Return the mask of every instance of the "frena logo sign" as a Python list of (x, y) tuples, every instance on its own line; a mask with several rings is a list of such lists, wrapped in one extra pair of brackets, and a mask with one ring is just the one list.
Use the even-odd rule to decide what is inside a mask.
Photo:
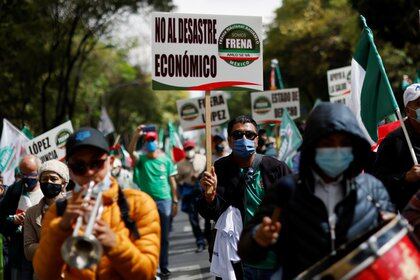
[(195, 105), (191, 103), (186, 103), (181, 109), (181, 117), (185, 120), (192, 120), (196, 119), (199, 115), (199, 113), (198, 109)]
[(259, 97), (255, 100), (253, 108), (255, 113), (260, 114), (264, 114), (270, 111), (271, 109), (271, 104), (270, 100), (266, 97), (264, 96), (260, 96), (262, 97)]
[(218, 46), (219, 57), (225, 61), (229, 64), (236, 67), (245, 67), (249, 65), (254, 61), (258, 59), (260, 55), (260, 41), (257, 34), (253, 29), (248, 26), (244, 24), (233, 24), (224, 29), (219, 37)]

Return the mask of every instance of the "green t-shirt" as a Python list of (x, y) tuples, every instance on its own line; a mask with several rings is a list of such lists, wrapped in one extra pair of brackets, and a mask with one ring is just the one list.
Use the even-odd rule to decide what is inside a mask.
[(175, 166), (170, 158), (164, 154), (163, 154), (154, 159), (149, 158), (145, 155), (141, 155), (136, 163), (135, 170), (134, 182), (139, 186), (141, 190), (148, 194), (155, 200), (162, 200), (171, 199), (172, 195), (171, 188), (169, 181), (169, 177), (176, 175), (177, 172)]
[[(259, 169), (254, 171), (254, 173), (251, 181), (246, 184), (245, 193), (245, 215), (244, 224), (247, 224), (255, 214), (256, 211), (259, 206), (260, 205), (265, 194), (265, 190), (263, 184), (261, 173)], [(247, 265), (257, 268), (262, 269), (272, 269), (277, 268), (278, 262), (277, 256), (274, 251), (270, 250), (267, 255), (266, 259), (258, 262), (252, 263), (247, 263)], [(241, 168), (241, 173), (245, 173), (245, 170)]]

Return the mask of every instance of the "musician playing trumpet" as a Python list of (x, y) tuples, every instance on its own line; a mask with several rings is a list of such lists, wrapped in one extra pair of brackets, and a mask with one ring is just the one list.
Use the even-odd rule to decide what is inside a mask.
[[(68, 138), (66, 148), (66, 158), (70, 171), (70, 175), (76, 186), (70, 198), (64, 201), (60, 201), (50, 207), (44, 217), (39, 248), (36, 252), (34, 259), (34, 269), (39, 279), (153, 279), (157, 269), (160, 246), (160, 233), (159, 218), (155, 202), (148, 195), (138, 190), (128, 189), (122, 190), (115, 179), (110, 174), (112, 159), (109, 155), (108, 143), (102, 133), (92, 128), (81, 128)], [(89, 220), (93, 221), (91, 233), (89, 233)]]

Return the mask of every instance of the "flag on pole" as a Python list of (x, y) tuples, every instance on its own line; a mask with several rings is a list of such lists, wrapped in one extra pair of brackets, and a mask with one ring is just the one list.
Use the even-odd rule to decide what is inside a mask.
[(32, 140), (34, 137), (28, 126), (25, 125), (22, 129), (21, 132), (30, 140)]
[(185, 158), (185, 151), (183, 150), (183, 146), (179, 135), (175, 129), (174, 125), (170, 122), (168, 124), (168, 130), (169, 136), (167, 139), (165, 147), (165, 151), (168, 156), (176, 163), (180, 161)]
[(302, 137), (296, 125), (293, 120), (290, 116), (287, 110), (283, 110), (283, 114), (280, 128), (281, 146), (279, 152), (279, 159), (285, 162), (289, 167), (293, 169), (293, 163), (292, 159), (296, 154), (299, 147), (302, 143)]
[(99, 120), (98, 126), (98, 130), (102, 132), (105, 135), (107, 135), (114, 132), (115, 130), (114, 126), (109, 116), (105, 107), (103, 106), (101, 109), (100, 122)]
[(25, 145), (29, 140), (23, 133), (6, 119), (3, 119), (3, 126), (1, 138), (0, 143), (0, 170), (2, 173), (4, 185), (11, 185), (15, 180), (15, 169), (18, 165), (21, 158), (26, 154)]
[[(277, 59), (272, 59), (271, 62), (270, 82), (270, 90), (283, 89), (284, 89), (284, 85), (281, 74), (279, 63)], [(277, 80), (277, 84), (276, 82)]]
[(416, 76), (413, 83), (420, 83), (420, 69), (417, 69), (416, 74)]
[(388, 116), (394, 114), (398, 106), (396, 101), (380, 56), (375, 45), (372, 32), (366, 23), (365, 17), (361, 16), (361, 20), (364, 26), (351, 63), (351, 94), (349, 106), (355, 115), (361, 127), (371, 144), (377, 141), (378, 137), (377, 130), (379, 123)]

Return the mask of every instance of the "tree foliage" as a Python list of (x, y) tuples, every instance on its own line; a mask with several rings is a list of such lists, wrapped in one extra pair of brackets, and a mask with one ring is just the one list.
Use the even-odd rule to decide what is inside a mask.
[[(301, 103), (304, 107), (303, 114), (311, 108), (317, 97), (328, 101), (328, 94), (326, 72), (330, 69), (350, 65), (352, 56), (361, 31), (361, 25), (359, 19), (359, 14), (365, 15), (368, 23), (375, 35), (375, 42), (384, 62), (384, 64), (398, 100), (402, 99), (399, 87), (403, 74), (414, 75), (419, 62), (420, 51), (418, 41), (418, 10), (413, 7), (415, 1), (345, 0), (284, 0), (282, 5), (276, 12), (276, 16), (269, 28), (264, 46), (265, 68), (268, 74), (271, 58), (277, 58), (282, 69), (283, 79), (288, 87), (299, 87), (301, 94)], [(417, 18), (417, 23), (412, 19)]]
[(6, 117), (21, 124), (28, 123), (37, 131), (44, 131), (61, 123), (67, 119), (73, 119), (82, 106), (94, 101), (85, 99), (87, 92), (95, 97), (100, 97), (96, 90), (103, 87), (105, 82), (111, 85), (110, 81), (105, 81), (99, 77), (90, 77), (91, 81), (86, 79), (86, 72), (92, 71), (92, 55), (97, 49), (101, 42), (105, 42), (115, 22), (124, 15), (144, 9), (157, 8), (161, 10), (169, 10), (173, 8), (171, 0), (161, 0), (157, 1), (147, 0), (140, 1), (130, 0), (100, 0), (70, 1), (34, 0), (32, 1), (3, 1), (0, 5), (0, 60), (2, 64), (0, 71), (0, 87), (2, 91), (0, 99), (2, 117)]

